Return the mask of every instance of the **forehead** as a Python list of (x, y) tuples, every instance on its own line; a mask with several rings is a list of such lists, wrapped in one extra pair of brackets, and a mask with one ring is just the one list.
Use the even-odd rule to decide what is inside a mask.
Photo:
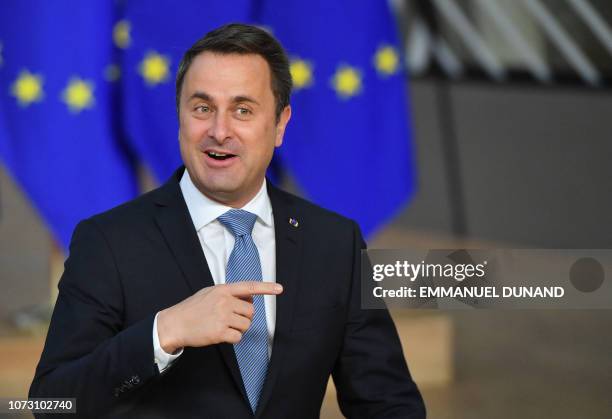
[(202, 90), (214, 97), (228, 95), (232, 96), (248, 94), (252, 95), (273, 97), (271, 86), (271, 76), (269, 66), (265, 59), (261, 56), (256, 54), (221, 54), (207, 51), (197, 55), (194, 59), (185, 76), (183, 88), (183, 94), (191, 95), (195, 91)]

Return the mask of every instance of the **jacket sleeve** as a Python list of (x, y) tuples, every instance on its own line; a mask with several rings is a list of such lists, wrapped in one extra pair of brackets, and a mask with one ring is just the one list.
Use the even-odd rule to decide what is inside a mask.
[(76, 397), (77, 417), (100, 417), (106, 411), (137, 395), (145, 385), (160, 375), (154, 363), (152, 335), (153, 314), (125, 328), (123, 321), (123, 296), (121, 282), (112, 250), (99, 227), (92, 219), (81, 222), (75, 229), (70, 246), (70, 255), (65, 264), (65, 269), (58, 286), (59, 290), (45, 344), (29, 393), (29, 397)]
[(348, 315), (342, 351), (337, 361), (332, 374), (337, 390), (338, 403), (343, 414), (348, 418), (399, 418), (422, 419), (426, 417), (425, 407), (420, 393), (409, 372), (395, 327), (387, 309), (361, 309), (361, 252), (366, 246), (357, 225), (353, 222), (354, 240), (353, 267)]

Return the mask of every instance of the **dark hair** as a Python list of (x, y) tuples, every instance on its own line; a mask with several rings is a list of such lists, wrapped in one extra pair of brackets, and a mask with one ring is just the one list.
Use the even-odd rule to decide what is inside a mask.
[(276, 101), (276, 117), (278, 121), (282, 111), (289, 103), (292, 86), (292, 81), (289, 69), (289, 61), (284, 50), (278, 41), (266, 31), (258, 27), (244, 24), (232, 23), (220, 27), (209, 32), (205, 36), (194, 43), (185, 53), (179, 65), (176, 78), (176, 99), (177, 113), (180, 113), (180, 98), (184, 77), (195, 57), (206, 51), (223, 54), (256, 54), (262, 56), (268, 64), (271, 74), (271, 87)]

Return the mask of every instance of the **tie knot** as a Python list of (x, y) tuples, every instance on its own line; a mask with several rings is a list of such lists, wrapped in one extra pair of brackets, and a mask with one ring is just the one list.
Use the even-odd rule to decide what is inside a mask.
[(217, 218), (235, 237), (250, 235), (257, 217), (256, 215), (247, 211), (239, 209), (231, 209)]

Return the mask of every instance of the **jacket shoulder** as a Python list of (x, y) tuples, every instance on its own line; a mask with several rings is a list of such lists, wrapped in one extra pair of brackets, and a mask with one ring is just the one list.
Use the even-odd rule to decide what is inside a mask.
[(100, 213), (94, 215), (81, 222), (92, 223), (104, 231), (113, 231), (122, 230), (128, 227), (134, 228), (139, 225), (148, 224), (154, 219), (157, 198), (163, 186), (162, 186), (112, 208)]
[(316, 204), (308, 200), (281, 189), (274, 188), (279, 197), (282, 201), (287, 203), (289, 208), (293, 208), (298, 215), (306, 220), (310, 220), (318, 230), (329, 231), (347, 230), (352, 233), (355, 229), (359, 229), (358, 224), (350, 218)]

